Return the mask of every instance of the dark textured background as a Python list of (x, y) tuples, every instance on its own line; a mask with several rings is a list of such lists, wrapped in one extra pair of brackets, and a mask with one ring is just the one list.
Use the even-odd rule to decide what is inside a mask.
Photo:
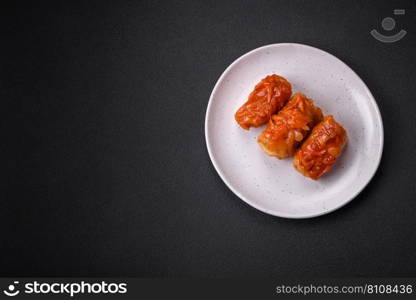
[[(343, 277), (348, 276), (416, 276), (416, 191), (415, 178), (416, 87), (415, 32), (416, 6), (414, 1), (252, 1), (60, 1), (26, 3), (11, 1), (1, 7), (1, 73), (2, 133), (1, 152), (3, 157), (0, 208), (0, 276), (78, 276), (258, 277), (297, 276)], [(380, 168), (368, 187), (352, 202), (342, 209), (323, 217), (306, 220), (289, 220), (268, 216), (248, 206), (227, 189), (211, 165), (204, 141), (204, 118), (209, 95), (218, 77), (229, 64), (241, 55), (262, 45), (280, 42), (306, 43), (332, 53), (352, 67), (366, 82), (379, 104), (385, 127), (385, 148)], [(404, 27), (409, 33), (403, 40), (394, 44), (383, 44), (373, 39), (368, 32), (375, 27), (382, 32), (380, 21), (391, 15), (394, 8), (406, 8), (406, 16), (396, 16), (397, 30)]]

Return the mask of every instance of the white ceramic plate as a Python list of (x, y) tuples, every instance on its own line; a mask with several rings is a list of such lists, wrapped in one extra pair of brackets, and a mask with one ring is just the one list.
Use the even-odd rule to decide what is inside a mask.
[[(377, 170), (381, 158), (383, 145), (383, 128), (381, 116), (375, 100), (364, 82), (344, 63), (329, 53), (306, 45), (286, 43), (265, 46), (254, 50), (240, 57), (225, 70), (214, 87), (207, 107), (205, 126), (206, 143), (211, 160), (220, 177), (233, 192), (248, 204), (266, 213), (277, 216), (291, 218), (305, 218), (317, 216), (336, 210), (354, 198), (366, 186)], [(324, 114), (333, 114), (336, 120), (342, 124), (348, 133), (348, 143), (342, 155), (331, 170), (317, 181), (306, 178), (295, 170), (292, 165), (292, 158), (281, 160), (268, 156), (260, 149), (256, 139), (265, 126), (247, 131), (240, 128), (234, 119), (234, 113), (247, 99), (249, 93), (262, 78), (273, 73), (283, 76), (291, 82), (293, 93), (300, 92), (313, 99), (315, 104), (321, 108)]]

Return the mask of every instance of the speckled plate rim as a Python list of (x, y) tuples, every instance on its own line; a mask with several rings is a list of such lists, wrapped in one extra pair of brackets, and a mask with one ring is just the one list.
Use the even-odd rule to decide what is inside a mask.
[[(315, 47), (298, 43), (276, 43), (263, 46), (250, 51), (236, 59), (236, 60), (227, 67), (217, 81), (211, 93), (208, 103), (205, 118), (205, 137), (208, 153), (211, 161), (216, 171), (225, 184), (232, 192), (249, 205), (260, 211), (273, 216), (291, 219), (303, 219), (321, 216), (332, 212), (341, 208), (351, 201), (361, 193), (375, 175), (379, 167), (381, 161), (384, 145), (384, 129), (380, 111), (376, 101), (368, 87), (358, 74), (345, 63), (335, 56), (325, 51)], [(319, 213), (300, 215), (295, 215), (275, 212), (275, 211), (262, 207), (256, 203), (245, 197), (227, 180), (212, 152), (209, 124), (209, 116), (211, 112), (211, 108), (212, 100), (223, 80), (234, 66), (241, 60), (250, 55), (258, 51), (276, 47), (284, 47), (286, 46), (291, 46), (308, 48), (310, 50), (319, 52), (330, 56), (346, 67), (350, 72), (356, 76), (363, 85), (371, 104), (376, 112), (376, 121), (379, 125), (380, 137), (377, 161), (374, 169), (368, 178), (357, 191), (357, 192), (342, 203), (328, 210)]]

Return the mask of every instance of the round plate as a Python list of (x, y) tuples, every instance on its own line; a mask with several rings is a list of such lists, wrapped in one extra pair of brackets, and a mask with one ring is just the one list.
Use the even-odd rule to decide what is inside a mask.
[[(244, 201), (257, 209), (272, 215), (289, 218), (305, 218), (318, 216), (336, 210), (354, 198), (366, 186), (377, 170), (381, 158), (383, 145), (383, 128), (381, 116), (375, 100), (364, 82), (344, 63), (329, 53), (313, 47), (299, 44), (286, 43), (269, 45), (254, 50), (240, 57), (227, 68), (218, 80), (211, 94), (206, 113), (205, 128), (206, 142), (210, 158), (219, 175), (229, 188)], [(281, 160), (266, 155), (259, 146), (256, 139), (265, 126), (247, 131), (239, 127), (234, 118), (235, 111), (245, 103), (249, 94), (260, 80), (266, 76), (273, 73), (283, 76), (292, 84), (293, 93), (300, 92), (313, 99), (315, 104), (319, 106), (325, 115), (332, 114), (338, 122), (344, 126), (348, 134), (348, 143), (343, 153), (331, 170), (317, 181), (305, 177), (295, 170), (292, 164), (292, 158)]]

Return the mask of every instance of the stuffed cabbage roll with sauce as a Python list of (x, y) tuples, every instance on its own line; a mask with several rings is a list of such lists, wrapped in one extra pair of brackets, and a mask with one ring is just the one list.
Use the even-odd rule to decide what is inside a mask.
[(238, 109), (238, 110), (235, 114), (235, 119), (242, 128), (247, 130), (251, 127), (257, 127), (264, 124), (269, 121), (270, 117), (284, 106), (290, 97), (292, 92), (290, 83), (284, 78), (275, 74), (264, 77), (259, 83), (258, 83), (250, 94), (246, 103)]
[(330, 170), (339, 156), (340, 156), (347, 141), (347, 134), (345, 129), (338, 123), (334, 119), (332, 115), (330, 115), (325, 117), (322, 122), (315, 126), (310, 135), (296, 152), (294, 158), (294, 167), (305, 176), (315, 180), (319, 179), (324, 174)]
[(258, 138), (258, 142), (262, 149), (269, 155), (282, 159), (293, 155), (298, 146), (306, 137), (315, 125), (324, 119), (320, 108), (314, 105), (312, 100), (300, 93), (298, 93), (293, 96), (282, 110), (278, 113), (272, 116), (266, 128)]

